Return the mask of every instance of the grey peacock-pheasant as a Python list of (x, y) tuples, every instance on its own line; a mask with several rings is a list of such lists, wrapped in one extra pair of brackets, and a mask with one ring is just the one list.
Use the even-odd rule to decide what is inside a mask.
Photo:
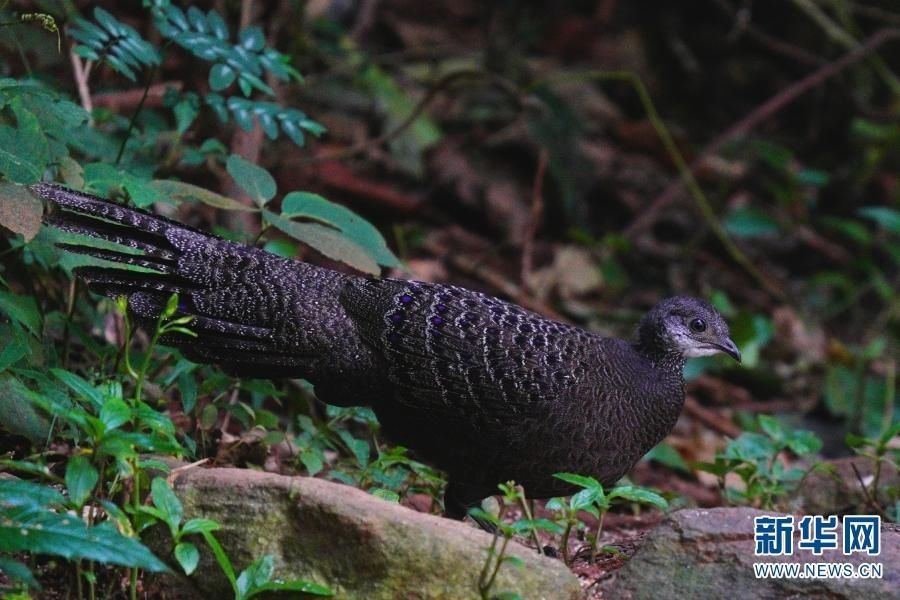
[(499, 481), (515, 480), (532, 498), (571, 494), (572, 487), (552, 475), (564, 471), (593, 476), (607, 486), (620, 478), (673, 428), (684, 402), (682, 368), (687, 358), (722, 352), (741, 360), (726, 323), (713, 307), (699, 298), (677, 297), (661, 301), (642, 318), (632, 341), (603, 337), (567, 324), (551, 321), (510, 303), (460, 287), (414, 281), (359, 277), (288, 259), (222, 239), (162, 217), (51, 184), (37, 184), (32, 190), (53, 205), (44, 220), (59, 229), (105, 240), (136, 250), (138, 254), (65, 244), (65, 250), (152, 269), (153, 274), (110, 267), (81, 267), (76, 272), (94, 291), (110, 296), (127, 296), (130, 310), (142, 319), (156, 319), (172, 293), (179, 293), (179, 313), (195, 316), (190, 326), (198, 337), (179, 336), (168, 340), (194, 361), (217, 364), (228, 372), (256, 377), (303, 377), (313, 383), (319, 400), (338, 406), (370, 404), (390, 438), (448, 473), (445, 513), (460, 519), (468, 507), (494, 492)]

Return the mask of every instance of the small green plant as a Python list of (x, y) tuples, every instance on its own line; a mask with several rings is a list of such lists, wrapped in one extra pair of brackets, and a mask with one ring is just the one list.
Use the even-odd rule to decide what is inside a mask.
[(569, 539), (573, 529), (580, 529), (586, 527), (579, 517), (579, 512), (584, 511), (597, 518), (597, 529), (586, 534), (591, 550), (591, 561), (595, 560), (600, 549), (598, 544), (602, 531), (604, 517), (615, 501), (623, 501), (654, 506), (662, 510), (667, 509), (668, 503), (664, 498), (655, 492), (646, 488), (630, 485), (618, 486), (607, 492), (597, 480), (591, 477), (568, 473), (557, 473), (555, 477), (583, 489), (567, 499), (555, 498), (547, 501), (546, 508), (556, 512), (562, 535), (560, 545), (562, 557), (566, 564), (571, 563), (568, 551)]
[[(478, 522), (494, 529), (494, 533), (478, 581), (479, 594), (483, 600), (519, 600), (521, 596), (514, 592), (491, 593), (500, 569), (504, 564), (509, 564), (520, 570), (525, 566), (521, 558), (505, 554), (509, 541), (516, 535), (531, 535), (540, 548), (537, 536), (537, 531), (545, 531), (555, 534), (562, 533), (562, 527), (556, 523), (547, 519), (535, 519), (532, 515), (523, 488), (511, 481), (498, 486), (503, 495), (499, 513), (495, 515), (480, 508), (472, 508), (468, 513)], [(524, 517), (508, 523), (504, 518), (510, 506), (519, 506)]]
[[(438, 471), (409, 457), (405, 448), (398, 446), (383, 448), (375, 441), (379, 423), (370, 409), (358, 407), (344, 408), (328, 406), (326, 410), (327, 421), (316, 422), (307, 415), (299, 415), (297, 421), (301, 432), (293, 439), (300, 449), (299, 459), (310, 476), (325, 471), (327, 465), (326, 452), (336, 452), (349, 456), (351, 460), (342, 460), (327, 471), (326, 477), (366, 490), (383, 499), (396, 502), (408, 494), (425, 493), (436, 502), (446, 481)], [(371, 440), (357, 437), (350, 430), (360, 428), (367, 429)]]
[(846, 435), (846, 443), (854, 452), (873, 461), (873, 473), (870, 481), (867, 485), (857, 471), (856, 474), (867, 503), (871, 509), (876, 511), (886, 519), (895, 522), (900, 521), (900, 489), (896, 486), (880, 486), (884, 466), (889, 466), (896, 470), (900, 470), (900, 449), (896, 445), (897, 436), (900, 435), (900, 423), (896, 423), (891, 427), (886, 428), (878, 438), (870, 438), (852, 434)]
[[(822, 447), (822, 441), (813, 432), (802, 430), (788, 431), (772, 416), (758, 415), (757, 422), (760, 432), (745, 432), (727, 444), (725, 451), (718, 453), (714, 463), (697, 463), (696, 468), (718, 476), (726, 500), (733, 504), (747, 504), (766, 509), (774, 509), (779, 499), (793, 491), (806, 474), (813, 468), (786, 467), (782, 459), (788, 450), (799, 458), (811, 457)], [(743, 484), (743, 490), (725, 485), (725, 477), (729, 472), (737, 474)]]
[(246, 600), (264, 592), (290, 591), (319, 596), (329, 596), (333, 594), (327, 587), (303, 580), (284, 581), (273, 579), (274, 569), (272, 555), (266, 555), (254, 561), (236, 577), (232, 562), (212, 532), (222, 529), (218, 522), (209, 519), (193, 518), (183, 523), (183, 506), (164, 478), (159, 477), (154, 479), (151, 485), (151, 498), (154, 506), (142, 506), (140, 510), (143, 514), (151, 517), (152, 522), (161, 521), (167, 525), (174, 543), (173, 555), (187, 576), (194, 573), (200, 558), (199, 550), (193, 543), (184, 539), (186, 536), (199, 534), (206, 542), (223, 572), (231, 585), (235, 600)]

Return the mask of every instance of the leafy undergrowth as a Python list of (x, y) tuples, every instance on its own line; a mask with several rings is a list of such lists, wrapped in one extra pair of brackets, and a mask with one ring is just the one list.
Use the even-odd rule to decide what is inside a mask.
[[(474, 515), (497, 530), (478, 592), (497, 596), (492, 577), (511, 538), (557, 556), (587, 579), (602, 577), (628, 559), (638, 535), (675, 507), (738, 504), (791, 511), (809, 477), (837, 474), (830, 459), (854, 454), (869, 466), (848, 481), (861, 498), (854, 509), (896, 521), (900, 512), (897, 472), (900, 411), (896, 410), (900, 228), (900, 87), (886, 46), (900, 15), (854, 2), (793, 3), (793, 13), (756, 5), (752, 14), (723, 0), (686, 8), (613, 2), (591, 15), (576, 1), (539, 14), (519, 3), (498, 3), (486, 14), (464, 3), (387, 2), (372, 14), (351, 15), (313, 3), (257, 3), (259, 25), (235, 26), (255, 19), (155, 1), (127, 9), (75, 1), (70, 15), (20, 11), (17, 2), (0, 5), (0, 43), (8, 67), (0, 81), (0, 317), (0, 583), (5, 590), (84, 597), (153, 595), (144, 573), (176, 568), (192, 574), (199, 552), (212, 551), (239, 599), (279, 587), (326, 595), (307, 581), (280, 581), (269, 556), (234, 566), (216, 539), (219, 523), (185, 519), (166, 481), (165, 457), (329, 478), (429, 513), (440, 514), (444, 476), (382, 437), (372, 410), (323, 406), (306, 382), (239, 379), (187, 360), (160, 337), (192, 334), (190, 320), (175, 317), (176, 297), (158, 323), (137, 329), (120, 303), (90, 295), (70, 275), (90, 258), (60, 252), (53, 244), (73, 237), (40, 227), (42, 206), (21, 185), (50, 180), (161, 213), (283, 256), (315, 260), (340, 269), (449, 281), (503, 295), (537, 312), (624, 337), (644, 307), (673, 292), (707, 296), (727, 319), (745, 360), (739, 368), (711, 358), (689, 363), (686, 414), (670, 436), (618, 486), (607, 490), (579, 474), (559, 474), (585, 490), (571, 497), (532, 504), (514, 482), (503, 482), (500, 506)], [(151, 527), (169, 532), (171, 553), (156, 557), (139, 541)]]

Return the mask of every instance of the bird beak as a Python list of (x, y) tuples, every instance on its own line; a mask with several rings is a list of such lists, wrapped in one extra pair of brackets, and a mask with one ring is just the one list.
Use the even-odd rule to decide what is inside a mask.
[(741, 353), (737, 346), (730, 338), (726, 338), (724, 342), (716, 346), (723, 352), (731, 357), (739, 363), (741, 362)]

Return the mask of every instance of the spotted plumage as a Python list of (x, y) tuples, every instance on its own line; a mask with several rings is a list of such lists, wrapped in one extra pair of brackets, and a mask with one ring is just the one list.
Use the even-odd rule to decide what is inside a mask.
[(447, 514), (460, 517), (468, 506), (494, 491), (498, 482), (516, 480), (535, 498), (571, 493), (571, 487), (551, 475), (565, 471), (591, 475), (607, 485), (614, 482), (673, 428), (684, 400), (682, 369), (686, 357), (721, 351), (740, 359), (723, 319), (707, 302), (692, 298), (672, 298), (659, 303), (641, 320), (634, 341), (606, 338), (564, 323), (551, 321), (511, 303), (461, 287), (414, 281), (357, 277), (276, 256), (259, 249), (230, 242), (155, 215), (50, 184), (38, 184), (31, 189), (54, 206), (44, 220), (53, 227), (119, 244), (123, 252), (69, 244), (64, 249), (151, 270), (144, 273), (112, 267), (82, 267), (76, 272), (94, 291), (111, 296), (128, 296), (130, 310), (143, 319), (155, 319), (172, 293), (179, 293), (179, 313), (195, 316), (190, 327), (199, 335), (169, 339), (194, 360), (218, 364), (232, 373), (256, 377), (301, 376), (312, 382), (320, 399), (333, 405), (372, 405), (388, 436), (449, 473), (446, 501)]

